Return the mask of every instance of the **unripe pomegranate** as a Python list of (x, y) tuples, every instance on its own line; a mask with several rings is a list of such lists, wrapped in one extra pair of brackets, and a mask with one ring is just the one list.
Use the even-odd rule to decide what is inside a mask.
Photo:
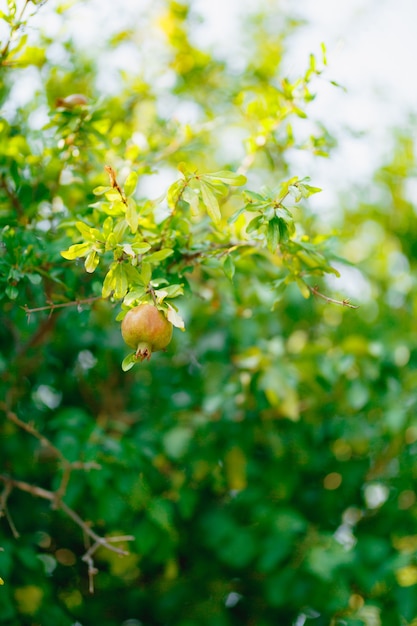
[(165, 349), (172, 337), (172, 325), (167, 319), (162, 312), (157, 309), (154, 305), (148, 304), (143, 304), (135, 307), (128, 311), (121, 324), (121, 330), (123, 338), (127, 345), (136, 350), (136, 358), (141, 360), (150, 359), (152, 352)]
[(59, 108), (72, 109), (79, 106), (83, 106), (87, 105), (89, 101), (87, 97), (83, 94), (72, 94), (63, 98), (57, 98), (55, 104), (56, 107)]

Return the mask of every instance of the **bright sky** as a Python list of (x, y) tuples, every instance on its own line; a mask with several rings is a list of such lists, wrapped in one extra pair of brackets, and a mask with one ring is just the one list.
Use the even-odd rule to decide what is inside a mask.
[(339, 90), (323, 89), (317, 102), (317, 107), (325, 110), (328, 121), (333, 129), (348, 127), (367, 134), (359, 140), (345, 139), (338, 159), (334, 159), (330, 169), (335, 172), (345, 171), (349, 178), (366, 180), (371, 174), (376, 162), (388, 157), (391, 143), (389, 130), (394, 127), (409, 128), (409, 114), (417, 115), (417, 89), (415, 79), (415, 65), (417, 58), (417, 1), (411, 0), (298, 0), (299, 11), (312, 23), (294, 38), (294, 63), (301, 62), (304, 55), (316, 46), (319, 39), (325, 42), (329, 53), (329, 75), (347, 88), (346, 94)]

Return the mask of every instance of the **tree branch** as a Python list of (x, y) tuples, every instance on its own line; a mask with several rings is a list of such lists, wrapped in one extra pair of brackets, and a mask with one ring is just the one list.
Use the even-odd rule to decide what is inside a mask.
[(41, 445), (48, 448), (59, 460), (62, 466), (62, 476), (60, 484), (55, 493), (56, 500), (61, 500), (66, 492), (71, 475), (73, 470), (81, 470), (88, 471), (92, 469), (101, 469), (101, 466), (94, 461), (85, 463), (81, 461), (70, 462), (56, 446), (46, 437), (39, 432), (33, 425), (23, 421), (12, 411), (8, 409), (7, 405), (1, 401), (0, 408), (6, 415), (7, 419), (23, 430), (31, 435), (39, 441)]
[(15, 488), (30, 494), (35, 497), (43, 498), (50, 501), (55, 509), (60, 509), (82, 529), (82, 531), (97, 543), (97, 547), (101, 546), (111, 551), (121, 555), (129, 555), (128, 551), (122, 549), (112, 545), (113, 541), (131, 541), (135, 538), (129, 535), (122, 538), (111, 537), (109, 538), (100, 536), (71, 508), (64, 502), (57, 498), (57, 493), (29, 483), (15, 479), (0, 473), (0, 480), (6, 485), (6, 489), (11, 489)]
[(129, 555), (128, 551), (113, 545), (113, 543), (131, 541), (135, 539), (132, 535), (125, 535), (118, 537), (103, 537), (96, 533), (87, 522), (82, 519), (79, 514), (63, 501), (73, 469), (87, 470), (92, 469), (100, 469), (100, 465), (94, 462), (84, 463), (80, 461), (70, 462), (62, 453), (48, 438), (43, 435), (32, 425), (21, 420), (13, 411), (9, 410), (6, 403), (0, 402), (0, 408), (8, 419), (18, 427), (31, 435), (39, 441), (41, 445), (49, 448), (59, 460), (62, 466), (62, 477), (58, 488), (54, 491), (47, 490), (39, 486), (15, 479), (4, 474), (0, 474), (0, 479), (5, 486), (0, 499), (0, 514), (6, 517), (14, 537), (18, 538), (19, 534), (7, 507), (7, 499), (14, 488), (51, 502), (51, 508), (59, 509), (77, 525), (82, 529), (84, 535), (95, 541), (81, 559), (88, 565), (89, 588), (90, 592), (94, 593), (94, 577), (98, 572), (94, 565), (92, 556), (99, 547), (103, 547), (120, 555)]
[(10, 202), (12, 206), (15, 210), (18, 218), (22, 218), (24, 215), (24, 209), (19, 199), (12, 189), (8, 185), (5, 175), (4, 174), (0, 176), (0, 188), (3, 189)]
[(52, 312), (53, 310), (66, 307), (79, 306), (85, 304), (89, 304), (96, 301), (105, 299), (101, 296), (95, 296), (84, 299), (80, 299), (68, 302), (57, 304), (51, 303), (47, 305), (41, 307), (29, 308), (26, 304), (22, 307), (26, 314), (29, 314), (49, 310)]
[(32, 425), (19, 419), (17, 415), (13, 412), (7, 409), (6, 403), (0, 403), (0, 409), (4, 411), (8, 420), (12, 422), (16, 425), (23, 430), (27, 432), (34, 437), (40, 442), (42, 446), (48, 447), (60, 460), (64, 465), (70, 463), (63, 455), (59, 449), (48, 439), (36, 430), (36, 428)]
[(357, 309), (360, 307), (357, 305), (353, 305), (348, 299), (338, 300), (325, 295), (318, 290), (317, 286), (311, 287), (313, 286), (307, 285), (308, 288), (312, 294), (324, 300), (329, 303), (347, 307), (353, 309)]
[(121, 200), (126, 207), (128, 203), (127, 199), (120, 186), (117, 180), (115, 171), (111, 166), (105, 165), (104, 168), (107, 173), (108, 173), (111, 187), (115, 189), (119, 193)]
[(4, 515), (9, 525), (13, 535), (17, 539), (20, 535), (14, 523), (7, 506), (7, 501), (12, 489), (11, 485), (6, 484), (2, 493), (0, 500), (0, 517)]

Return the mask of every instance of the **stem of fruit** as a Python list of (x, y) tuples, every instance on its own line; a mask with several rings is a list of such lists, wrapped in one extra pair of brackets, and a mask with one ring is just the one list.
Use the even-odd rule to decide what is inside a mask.
[(149, 360), (151, 356), (152, 352), (151, 346), (149, 343), (145, 342), (140, 342), (137, 347), (135, 355), (138, 360), (142, 361), (146, 359)]

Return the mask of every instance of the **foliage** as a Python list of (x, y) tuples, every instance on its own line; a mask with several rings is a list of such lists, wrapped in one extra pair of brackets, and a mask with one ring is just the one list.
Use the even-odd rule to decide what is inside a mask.
[[(156, 48), (156, 56), (100, 91), (100, 56), (80, 54), (70, 38), (61, 41), (64, 56), (55, 58), (51, 40), (27, 26), (50, 6), (43, 2), (9, 0), (1, 16), (6, 34), (1, 46), (0, 194), (1, 372), (1, 483), (0, 622), (9, 625), (132, 624), (228, 626), (246, 624), (384, 625), (411, 624), (417, 613), (415, 460), (416, 312), (417, 293), (413, 276), (417, 235), (407, 182), (415, 173), (414, 146), (408, 134), (398, 135), (392, 158), (373, 180), (376, 201), (366, 201), (367, 190), (348, 200), (340, 237), (309, 208), (308, 197), (319, 192), (303, 171), (293, 172), (296, 151), (305, 150), (318, 158), (328, 155), (334, 142), (322, 124), (309, 120), (309, 105), (326, 73), (325, 50), (310, 59), (303, 77), (283, 77), (282, 57), (293, 22), (281, 23), (279, 36), (274, 13), (260, 11), (245, 23), (253, 35), (238, 68), (215, 51), (198, 47), (193, 36), (196, 15), (192, 5), (158, 2), (142, 30)], [(142, 302), (153, 302), (177, 328), (168, 350), (124, 373), (121, 362), (134, 364), (120, 337), (120, 322), (128, 310)], [(361, 307), (355, 311), (332, 279), (341, 274), (363, 286)], [(110, 35), (103, 45), (116, 54), (124, 45), (136, 50), (138, 33), (133, 29)], [(14, 86), (28, 78), (41, 86), (23, 107), (14, 106)], [(56, 19), (62, 9), (50, 8)]]

